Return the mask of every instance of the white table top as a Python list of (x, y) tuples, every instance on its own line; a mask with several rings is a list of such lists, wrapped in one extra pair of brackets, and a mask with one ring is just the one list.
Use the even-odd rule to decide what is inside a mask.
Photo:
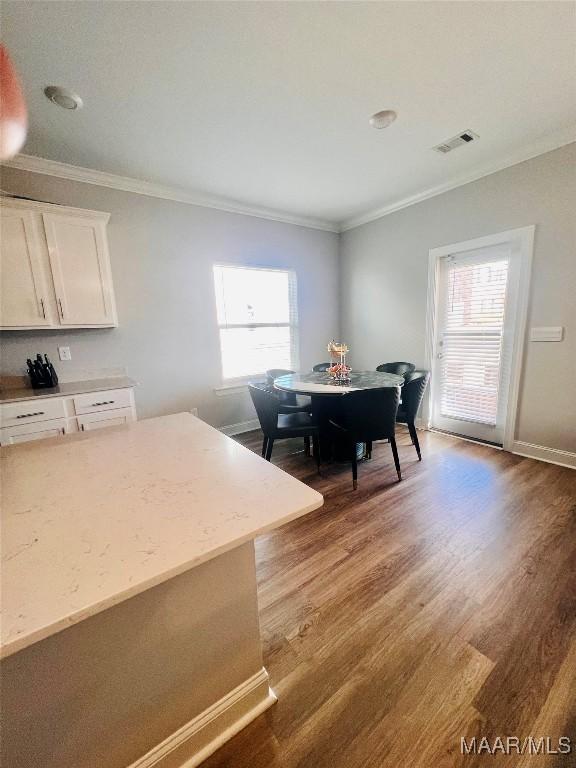
[(2, 448), (3, 501), (2, 550), (2, 656), (6, 656), (166, 580), (312, 510), (324, 504), (320, 494), (190, 414), (182, 413), (98, 431)]
[(336, 384), (328, 372), (297, 373), (283, 376), (274, 380), (274, 386), (280, 390), (299, 394), (316, 395), (344, 395), (351, 392), (368, 389), (398, 386), (402, 386), (405, 381), (403, 376), (383, 372), (365, 371), (351, 371), (350, 380), (346, 383)]

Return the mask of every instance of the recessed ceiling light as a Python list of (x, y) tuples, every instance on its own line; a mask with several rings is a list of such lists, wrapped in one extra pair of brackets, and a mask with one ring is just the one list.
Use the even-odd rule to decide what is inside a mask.
[(58, 86), (51, 85), (44, 88), (44, 93), (49, 100), (55, 104), (65, 109), (72, 110), (82, 109), (83, 102), (80, 96), (66, 88)]
[(370, 124), (373, 128), (380, 129), (386, 128), (390, 125), (395, 121), (397, 117), (397, 113), (392, 110), (383, 110), (374, 114), (369, 120)]

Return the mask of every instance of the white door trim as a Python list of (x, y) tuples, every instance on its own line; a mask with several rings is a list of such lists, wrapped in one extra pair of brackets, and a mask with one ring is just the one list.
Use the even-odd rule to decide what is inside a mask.
[[(528, 226), (435, 248), (429, 250), (429, 258), (425, 357), (428, 370), (432, 370), (432, 366), (436, 353), (436, 329), (438, 304), (438, 271), (440, 258), (496, 245), (508, 245), (520, 255), (520, 275), (518, 289), (518, 299), (508, 395), (508, 406), (504, 431), (503, 446), (504, 450), (512, 451), (514, 446), (519, 394), (525, 343), (529, 301), (535, 225)], [(423, 412), (423, 417), (428, 428), (430, 427), (431, 409), (435, 383), (433, 377)]]

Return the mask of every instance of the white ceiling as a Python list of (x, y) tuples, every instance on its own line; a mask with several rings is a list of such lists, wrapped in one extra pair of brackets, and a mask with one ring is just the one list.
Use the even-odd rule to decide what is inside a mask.
[[(26, 154), (177, 187), (196, 193), (345, 225), (362, 220), (410, 198), (450, 186), (576, 139), (576, 96), (574, 72), (575, 4), (571, 2), (172, 2), (34, 2), (6, 0), (2, 4), (2, 35), (23, 79), (31, 122)], [(46, 84), (62, 84), (80, 93), (85, 109), (73, 114), (51, 105), (41, 93)], [(430, 147), (466, 129), (478, 132), (481, 140), (444, 157)], [(378, 132), (367, 124), (372, 112), (394, 108), (400, 117), (390, 128)]]

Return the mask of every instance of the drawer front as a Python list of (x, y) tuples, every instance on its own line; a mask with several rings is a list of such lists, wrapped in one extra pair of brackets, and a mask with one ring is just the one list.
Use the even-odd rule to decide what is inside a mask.
[(123, 408), (115, 410), (79, 416), (77, 420), (80, 431), (91, 431), (108, 427), (126, 424), (135, 420), (132, 408)]
[(132, 406), (132, 390), (128, 388), (124, 389), (101, 391), (88, 394), (78, 395), (73, 398), (75, 411), (76, 415), (89, 414), (109, 410), (124, 408), (128, 408)]
[(8, 445), (48, 438), (60, 436), (64, 435), (68, 431), (66, 419), (55, 419), (45, 421), (0, 429), (0, 443), (3, 445)]
[(30, 423), (65, 417), (65, 413), (64, 402), (62, 398), (48, 398), (12, 403), (2, 404), (0, 407), (0, 427), (17, 426)]

